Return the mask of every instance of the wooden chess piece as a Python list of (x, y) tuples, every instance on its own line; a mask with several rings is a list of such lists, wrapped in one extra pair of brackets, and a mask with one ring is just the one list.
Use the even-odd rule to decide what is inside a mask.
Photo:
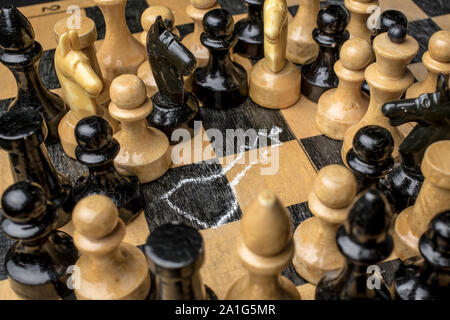
[(203, 29), (202, 21), (205, 14), (210, 10), (220, 8), (216, 0), (190, 0), (190, 4), (186, 8), (186, 12), (189, 17), (194, 21), (194, 30), (191, 34), (186, 35), (182, 41), (183, 45), (194, 55), (197, 61), (197, 67), (202, 67), (206, 65), (209, 59), (209, 52), (207, 48), (200, 42), (200, 37), (204, 30)]
[(288, 19), (288, 8), (285, 0), (266, 0), (264, 4), (264, 47), (265, 57), (261, 60), (253, 67), (250, 75), (249, 94), (250, 98), (257, 104), (264, 107), (272, 109), (277, 109), (286, 108), (296, 103), (300, 97), (301, 76), (299, 70), (293, 63), (286, 59), (286, 50)]
[(308, 206), (314, 216), (301, 223), (294, 232), (295, 252), (292, 262), (299, 275), (310, 283), (317, 284), (322, 277), (328, 272), (342, 267), (345, 261), (338, 249), (336, 243), (336, 233), (338, 228), (346, 219), (352, 203), (355, 197), (357, 184), (355, 177), (348, 169), (343, 166), (337, 165), (330, 165), (323, 168), (319, 171), (314, 184), (313, 190), (310, 194), (308, 200)]
[(156, 300), (217, 300), (217, 296), (210, 288), (203, 284), (200, 273), (200, 269), (204, 262), (204, 243), (202, 237), (199, 232), (192, 227), (176, 222), (172, 222), (158, 227), (152, 232), (148, 238), (144, 248), (150, 268), (155, 275), (156, 281)]
[(403, 139), (402, 134), (395, 128), (389, 124), (389, 119), (382, 114), (382, 107), (385, 102), (391, 101), (399, 99), (414, 80), (412, 73), (407, 67), (408, 63), (412, 60), (417, 53), (419, 48), (417, 41), (406, 33), (406, 28), (400, 25), (394, 25), (390, 27), (388, 32), (379, 34), (375, 39), (373, 43), (373, 47), (376, 57), (376, 62), (368, 66), (365, 71), (365, 77), (370, 87), (370, 100), (368, 110), (362, 119), (357, 123), (348, 128), (344, 136), (343, 145), (341, 151), (341, 155), (344, 162), (346, 161), (346, 155), (351, 146), (354, 136), (359, 129), (368, 125), (376, 125), (381, 126), (389, 130), (394, 140), (394, 149), (393, 154), (394, 158), (398, 158), (398, 146)]
[(72, 185), (69, 179), (61, 173), (56, 171), (49, 157), (44, 141), (47, 134), (47, 128), (41, 114), (36, 110), (24, 110), (22, 111), (12, 111), (7, 113), (0, 117), (0, 147), (8, 153), (10, 166), (14, 182), (25, 181), (30, 181), (38, 184), (44, 189), (46, 196), (49, 201), (49, 206), (56, 211), (57, 220), (56, 227), (58, 228), (70, 221), (72, 209), (75, 204), (72, 195)]
[(369, 16), (378, 8), (378, 0), (345, 0), (345, 7), (351, 12), (350, 21), (347, 28), (350, 34), (350, 38), (360, 38), (364, 40), (369, 41), (372, 33), (367, 24)]
[(450, 89), (444, 75), (440, 74), (437, 81), (437, 85), (434, 93), (425, 93), (416, 98), (393, 101), (384, 104), (382, 108), (383, 114), (390, 119), (389, 121), (392, 126), (398, 126), (408, 122), (418, 122), (413, 129), (399, 146), (399, 153), (401, 157), (401, 161), (398, 166), (394, 167), (386, 178), (386, 186), (392, 193), (392, 197), (395, 201), (396, 212), (400, 212), (414, 204), (424, 179), (420, 168), (424, 154), (429, 145), (437, 141), (444, 140), (450, 140)]
[(49, 91), (43, 84), (40, 78), (38, 67), (39, 61), (43, 53), (43, 49), (39, 42), (34, 40), (35, 35), (32, 27), (30, 23), (24, 15), (12, 5), (5, 3), (0, 5), (0, 62), (6, 66), (13, 74), (17, 83), (17, 96), (8, 107), (8, 111), (35, 110), (39, 111), (44, 117), (48, 130), (48, 134), (45, 141), (48, 145), (59, 141), (58, 130), (58, 123), (67, 111), (67, 107), (62, 99), (57, 95)]
[(148, 34), (147, 47), (147, 52), (149, 60), (158, 89), (158, 91), (152, 97), (153, 109), (151, 113), (147, 118), (150, 125), (155, 127), (162, 131), (170, 138), (173, 131), (179, 128), (192, 129), (194, 120), (197, 115), (199, 103), (196, 97), (192, 94), (186, 91), (183, 76), (191, 75), (196, 66), (196, 62), (195, 58), (192, 54), (181, 42), (178, 37), (171, 32), (172, 28), (172, 22), (168, 20), (164, 21), (159, 15), (155, 21)]
[(327, 91), (319, 98), (316, 116), (316, 124), (320, 131), (327, 136), (333, 139), (340, 140), (344, 138), (345, 131), (352, 125), (360, 121), (366, 112), (369, 104), (369, 99), (367, 95), (361, 92), (361, 86), (364, 80), (364, 70), (372, 61), (374, 57), (370, 44), (366, 41), (360, 38), (354, 38), (345, 42), (342, 47), (340, 53), (340, 59), (334, 64), (334, 70), (339, 78), (339, 83), (337, 89), (331, 89)]
[(146, 183), (155, 180), (164, 174), (171, 167), (171, 154), (169, 150), (169, 141), (163, 132), (148, 126), (146, 118), (152, 109), (151, 101), (147, 98), (145, 85), (136, 75), (122, 75), (113, 80), (110, 89), (111, 102), (109, 106), (109, 111), (114, 118), (120, 121), (122, 129), (114, 135), (121, 147), (119, 152), (114, 161), (115, 166), (120, 174), (138, 176), (140, 183)]
[(419, 250), (422, 257), (415, 257), (405, 260), (396, 271), (393, 286), (396, 298), (403, 300), (438, 300), (447, 301), (450, 297), (450, 260), (448, 255), (450, 244), (450, 211), (446, 211), (439, 214), (432, 219), (427, 230), (421, 237), (419, 241)]
[[(168, 8), (163, 6), (151, 6), (145, 10), (142, 14), (141, 19), (141, 24), (144, 31), (142, 33), (140, 37), (140, 41), (146, 48), (147, 42), (148, 32), (155, 21), (157, 16), (161, 16), (162, 20), (167, 20), (172, 21), (172, 25), (175, 25), (175, 18), (172, 11)], [(139, 67), (137, 73), (138, 76), (145, 84), (148, 98), (152, 96), (156, 93), (158, 89), (149, 61), (145, 60)], [(170, 31), (174, 34), (180, 37), (179, 30), (174, 26)]]
[(248, 9), (248, 13), (247, 17), (237, 22), (235, 26), (235, 33), (238, 40), (233, 50), (236, 53), (246, 58), (258, 60), (264, 57), (264, 35), (263, 12), (264, 0), (245, 0)]
[(70, 236), (62, 231), (54, 230), (56, 226), (56, 220), (55, 211), (51, 208), (44, 191), (38, 184), (27, 181), (23, 181), (12, 185), (4, 193), (1, 200), (3, 216), (1, 223), (2, 230), (8, 237), (16, 241), (7, 251), (4, 262), (6, 271), (11, 289), (21, 298), (34, 300), (51, 299), (60, 299), (73, 291), (68, 287), (69, 274), (65, 271), (76, 262), (78, 254)]
[(429, 146), (425, 152), (421, 166), (422, 172), (425, 178), (414, 205), (402, 211), (396, 219), (394, 232), (395, 248), (396, 255), (402, 260), (419, 255), (418, 247), (419, 237), (424, 233), (432, 218), (439, 213), (450, 209), (450, 140), (443, 140), (434, 143)]
[(280, 273), (289, 264), (294, 253), (294, 243), (292, 239), (292, 226), (290, 215), (274, 194), (269, 191), (262, 191), (257, 197), (243, 215), (241, 221), (241, 239), (238, 249), (239, 256), (248, 274), (235, 281), (229, 289), (225, 299), (230, 300), (297, 300), (301, 297), (294, 284)]
[(228, 109), (240, 105), (247, 99), (248, 93), (248, 80), (246, 70), (239, 64), (231, 60), (230, 55), (230, 51), (236, 43), (237, 39), (233, 31), (234, 27), (233, 17), (225, 10), (221, 9), (214, 9), (205, 14), (203, 24), (205, 32), (201, 36), (201, 42), (210, 52), (208, 64), (204, 67), (197, 68), (194, 73), (192, 87), (193, 92), (202, 103), (206, 107), (218, 109)]
[(338, 86), (338, 78), (333, 69), (335, 63), (339, 57), (339, 50), (341, 46), (349, 37), (349, 33), (345, 28), (348, 23), (348, 15), (344, 8), (337, 5), (328, 5), (319, 11), (317, 18), (317, 28), (314, 28), (312, 36), (319, 46), (319, 52), (317, 57), (312, 63), (303, 65), (301, 70), (302, 80), (301, 92), (307, 98), (312, 101), (317, 103), (320, 97), (325, 91)]
[(354, 137), (352, 149), (347, 153), (346, 159), (348, 166), (354, 173), (358, 180), (357, 194), (368, 187), (380, 187), (379, 184), (380, 179), (384, 178), (391, 169), (394, 164), (394, 160), (392, 156), (393, 146), (393, 139), (388, 130), (382, 127), (373, 125), (369, 125), (358, 130)]
[(408, 88), (406, 92), (406, 98), (414, 98), (424, 93), (431, 93), (435, 92), (437, 82), (439, 73), (442, 73), (448, 80), (450, 73), (450, 31), (440, 30), (431, 36), (428, 43), (428, 51), (423, 54), (422, 62), (428, 71), (428, 74), (425, 81), (415, 83)]
[(105, 38), (100, 48), (97, 53), (98, 60), (103, 76), (107, 83), (111, 83), (113, 79), (122, 74), (136, 74), (139, 66), (144, 62), (146, 55), (145, 49), (131, 34), (126, 23), (125, 14), (125, 8), (127, 0), (95, 0), (95, 2), (100, 8), (103, 14), (105, 20), (106, 30)]
[[(89, 60), (89, 64), (103, 84), (103, 88), (99, 95), (96, 98), (97, 114), (101, 116), (107, 120), (113, 129), (113, 133), (117, 131), (119, 127), (119, 123), (109, 115), (108, 109), (108, 105), (110, 101), (109, 90), (110, 83), (107, 83), (103, 78), (96, 54), (95, 43), (98, 37), (96, 27), (94, 21), (87, 17), (81, 16), (80, 19), (80, 28), (75, 28), (75, 26), (71, 24), (70, 17), (58, 21), (55, 25), (53, 30), (58, 44), (61, 36), (65, 33), (75, 29), (78, 35), (79, 50), (87, 56)], [(73, 131), (76, 124), (74, 124), (72, 130)]]
[(362, 299), (381, 300), (391, 300), (391, 294), (379, 273), (373, 274), (374, 270), (370, 271), (370, 267), (378, 264), (390, 256), (393, 248), (393, 241), (389, 231), (389, 225), (392, 218), (387, 201), (380, 191), (374, 189), (370, 189), (360, 195), (352, 207), (344, 224), (337, 230), (336, 242), (339, 249), (346, 261), (341, 269), (328, 272), (318, 283), (315, 295), (316, 300), (358, 300)]
[(286, 55), (287, 59), (297, 64), (308, 64), (314, 61), (318, 54), (319, 50), (319, 44), (313, 39), (312, 32), (317, 26), (316, 20), (320, 7), (320, 0), (301, 0), (296, 14), (289, 24), (288, 29), (287, 44)]
[(125, 224), (119, 217), (118, 210), (111, 199), (103, 195), (91, 195), (78, 202), (74, 209), (73, 216), (73, 221), (75, 229), (74, 236), (74, 242), (81, 254), (76, 263), (80, 284), (74, 291), (78, 300), (144, 300), (149, 294), (151, 283), (147, 262), (144, 254), (136, 247), (128, 243), (122, 242), (126, 232)]
[(143, 211), (144, 205), (144, 198), (140, 191), (140, 187), (138, 177), (134, 176), (125, 176), (116, 171), (114, 164), (114, 159), (118, 155), (120, 148), (118, 141), (113, 138), (112, 130), (107, 121), (100, 117), (96, 116), (91, 116), (80, 120), (75, 128), (75, 135), (78, 145), (75, 152), (78, 161), (82, 164), (88, 167), (88, 172), (78, 179), (73, 188), (73, 195), (76, 202), (92, 194), (101, 194), (111, 198), (114, 203), (118, 208), (121, 219), (127, 224), (137, 217)]

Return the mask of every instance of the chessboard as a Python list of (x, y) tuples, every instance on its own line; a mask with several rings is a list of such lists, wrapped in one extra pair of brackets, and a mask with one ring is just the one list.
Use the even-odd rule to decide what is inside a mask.
[[(200, 109), (201, 119), (192, 138), (182, 150), (191, 150), (190, 156), (184, 155), (179, 163), (173, 165), (169, 171), (156, 181), (141, 186), (146, 199), (145, 212), (128, 225), (125, 241), (142, 248), (148, 236), (157, 226), (170, 221), (180, 221), (199, 229), (205, 242), (205, 262), (201, 270), (204, 283), (214, 290), (219, 299), (223, 299), (230, 285), (245, 272), (236, 253), (236, 248), (240, 234), (240, 217), (259, 192), (265, 189), (273, 191), (290, 212), (294, 229), (311, 216), (307, 202), (317, 171), (330, 164), (342, 164), (340, 153), (342, 142), (330, 139), (320, 133), (315, 124), (316, 104), (303, 97), (294, 106), (281, 110), (271, 110), (260, 107), (249, 99), (243, 104), (227, 110)], [(56, 42), (53, 32), (54, 23), (68, 16), (66, 10), (72, 5), (80, 6), (82, 15), (90, 18), (95, 22), (98, 34), (97, 48), (101, 47), (105, 32), (105, 23), (100, 9), (90, 0), (43, 1), (11, 0), (29, 20), (35, 29), (36, 39), (45, 49), (39, 68), (42, 81), (50, 90), (60, 93), (60, 86), (54, 67), (54, 57)], [(421, 62), (421, 57), (426, 50), (429, 37), (438, 30), (450, 30), (450, 3), (446, 0), (379, 0), (382, 11), (389, 9), (401, 10), (409, 20), (408, 32), (419, 42), (420, 50), (409, 66), (417, 80), (424, 80), (427, 72)], [(143, 30), (140, 23), (140, 16), (147, 7), (154, 5), (168, 6), (174, 13), (176, 25), (182, 37), (193, 31), (193, 24), (185, 11), (189, 0), (128, 0), (126, 11), (127, 24), (134, 36), (138, 37)], [(48, 147), (49, 154), (56, 168), (75, 182), (87, 169), (64, 154), (60, 143)], [(7, 107), (16, 94), (16, 83), (12, 74), (1, 64), (0, 113), (5, 113)], [(0, 299), (18, 299), (9, 287), (4, 266), (4, 255), (12, 242), (0, 232)], [(292, 265), (282, 271), (298, 288), (303, 300), (313, 299), (315, 287), (299, 277)], [(233, 15), (236, 22), (246, 16), (247, 8), (242, 0), (218, 0), (219, 4)], [(0, 190), (1, 194), (13, 182), (6, 153), (0, 151)], [(393, 273), (400, 261), (392, 257), (381, 264), (382, 275), (389, 286), (392, 281)], [(228, 129), (257, 130), (256, 138), (250, 136), (242, 144), (226, 134)], [(299, 0), (288, 0), (290, 19), (297, 12)], [(222, 143), (210, 133), (219, 131), (226, 138)], [(70, 222), (61, 229), (72, 235), (74, 225)], [(247, 71), (255, 61), (240, 59)], [(330, 3), (344, 5), (342, 0), (321, 1), (323, 5)], [(408, 124), (401, 129), (405, 136), (411, 128)]]

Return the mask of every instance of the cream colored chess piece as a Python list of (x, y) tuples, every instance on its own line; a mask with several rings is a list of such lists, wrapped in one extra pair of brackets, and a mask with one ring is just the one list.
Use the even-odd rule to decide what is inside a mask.
[(74, 131), (76, 125), (82, 118), (98, 114), (97, 99), (103, 88), (103, 84), (101, 80), (92, 68), (88, 57), (80, 49), (80, 42), (76, 31), (72, 30), (61, 35), (59, 42), (55, 51), (55, 69), (63, 91), (65, 102), (69, 105), (70, 109), (61, 120), (58, 126), (58, 131), (60, 139), (64, 152), (71, 157), (75, 159), (75, 149), (77, 145), (75, 138)]
[(316, 116), (316, 124), (320, 131), (327, 136), (333, 139), (340, 140), (344, 138), (345, 131), (352, 125), (360, 121), (366, 112), (369, 104), (369, 97), (361, 91), (361, 85), (364, 80), (364, 71), (368, 64), (372, 62), (374, 58), (373, 52), (370, 43), (360, 38), (354, 38), (345, 42), (342, 47), (340, 53), (340, 59), (334, 64), (334, 70), (339, 78), (339, 83), (338, 88), (328, 90), (319, 98)]
[(262, 300), (293, 300), (301, 298), (294, 284), (289, 280), (281, 275), (281, 271), (290, 263), (294, 250), (294, 244), (292, 240), (292, 225), (289, 212), (283, 206), (274, 194), (269, 191), (262, 191), (243, 215), (241, 221), (241, 238), (238, 249), (238, 254), (244, 266), (248, 270), (248, 274), (234, 282), (227, 293), (226, 299), (231, 300), (237, 299)]
[(119, 141), (121, 147), (119, 153), (114, 160), (115, 167), (121, 173), (127, 175), (136, 175), (139, 179), (140, 183), (146, 183), (154, 180), (162, 176), (171, 167), (171, 154), (169, 150), (169, 141), (165, 134), (158, 130), (148, 126), (146, 118), (151, 112), (153, 107), (151, 101), (146, 95), (146, 91), (144, 83), (136, 75), (121, 75), (112, 82), (110, 90), (111, 102), (109, 106), (109, 111), (114, 118), (120, 121), (122, 125), (122, 129), (113, 136)]
[(350, 34), (350, 38), (360, 38), (370, 42), (371, 34), (372, 34), (367, 25), (367, 21), (370, 15), (377, 9), (378, 5), (378, 0), (345, 0), (344, 5), (351, 13), (350, 21), (347, 28)]
[(100, 8), (103, 14), (105, 20), (106, 30), (105, 38), (102, 45), (97, 53), (98, 61), (104, 77), (109, 83), (115, 78), (122, 74), (136, 74), (138, 68), (146, 58), (146, 52), (144, 46), (133, 37), (130, 32), (126, 23), (125, 16), (125, 8), (127, 0), (95, 0), (95, 2)]
[[(172, 11), (168, 8), (163, 6), (151, 6), (144, 11), (141, 17), (141, 24), (144, 31), (142, 33), (140, 37), (140, 41), (145, 48), (146, 46), (148, 32), (155, 21), (157, 16), (161, 16), (163, 20), (168, 20), (172, 21), (172, 25), (175, 25), (175, 18)], [(158, 90), (158, 88), (155, 80), (148, 60), (145, 60), (138, 69), (137, 74), (142, 81), (144, 82), (147, 90), (147, 96), (150, 97), (154, 95)], [(179, 31), (175, 26), (171, 31), (179, 37), (180, 37)]]
[(430, 222), (437, 214), (450, 209), (450, 140), (443, 140), (434, 143), (429, 146), (425, 152), (422, 162), (421, 167), (422, 172), (425, 178), (418, 196), (414, 205), (402, 211), (396, 219), (394, 230), (394, 239), (395, 243), (394, 248), (395, 253), (400, 259), (404, 260), (410, 257), (419, 255), (418, 246), (419, 239), (426, 230)]
[(194, 31), (185, 37), (182, 42), (193, 54), (196, 58), (197, 62), (197, 67), (205, 67), (209, 59), (209, 51), (204, 47), (200, 41), (200, 36), (203, 31), (203, 26), (202, 21), (205, 14), (210, 10), (220, 8), (216, 0), (190, 0), (190, 4), (187, 6), (186, 11), (187, 15), (193, 19), (194, 23)]
[(428, 51), (423, 54), (422, 62), (428, 71), (427, 78), (423, 81), (415, 83), (406, 91), (406, 98), (414, 98), (424, 93), (431, 93), (436, 91), (436, 85), (439, 73), (444, 74), (448, 78), (450, 74), (450, 31), (441, 30), (433, 34), (429, 40), (428, 47)]
[(80, 278), (79, 286), (74, 289), (77, 300), (123, 300), (127, 299), (142, 300), (146, 298), (150, 289), (150, 280), (147, 261), (143, 253), (136, 247), (130, 244), (122, 242), (126, 232), (125, 224), (119, 217), (118, 211), (112, 200), (103, 195), (91, 195), (78, 202), (73, 211), (73, 223), (75, 228), (74, 237), (74, 242), (81, 255), (76, 264), (78, 274), (73, 275)]
[(373, 47), (376, 57), (376, 62), (368, 66), (365, 71), (365, 76), (370, 88), (370, 100), (368, 110), (362, 119), (357, 123), (349, 127), (345, 133), (341, 153), (342, 160), (346, 163), (346, 154), (351, 149), (354, 136), (359, 129), (368, 125), (377, 125), (386, 128), (391, 134), (394, 140), (394, 149), (393, 154), (394, 158), (398, 158), (398, 145), (404, 138), (399, 129), (390, 125), (389, 119), (382, 114), (382, 107), (384, 103), (395, 100), (399, 100), (408, 87), (414, 82), (414, 76), (407, 66), (417, 53), (419, 48), (417, 41), (408, 34), (401, 42), (397, 43), (390, 40), (388, 36), (388, 31), (377, 36), (374, 40)]
[(320, 0), (301, 0), (296, 16), (293, 19), (289, 24), (288, 29), (288, 33), (286, 57), (291, 61), (298, 64), (307, 64), (313, 61), (317, 56), (319, 51), (319, 47), (312, 37), (312, 30), (317, 27), (316, 21), (320, 6)]
[(287, 38), (288, 16), (287, 5), (285, 0), (266, 0), (264, 4), (264, 49), (265, 57), (256, 64), (253, 68), (250, 75), (250, 82), (249, 95), (252, 100), (259, 105), (267, 108), (276, 109), (286, 108), (296, 103), (300, 97), (301, 76), (297, 67), (285, 58)]
[(80, 46), (80, 50), (88, 57), (92, 68), (103, 83), (103, 90), (96, 98), (98, 115), (99, 115), (107, 120), (115, 133), (118, 130), (119, 126), (118, 122), (109, 116), (108, 107), (110, 101), (109, 94), (109, 83), (106, 83), (103, 78), (96, 54), (96, 50), (94, 44), (97, 39), (97, 32), (94, 21), (87, 17), (81, 16), (80, 19), (80, 28), (74, 29), (75, 25), (71, 25), (70, 17), (59, 20), (54, 27), (54, 32), (57, 43), (62, 34), (71, 30), (75, 30), (78, 34)]
[(294, 234), (295, 252), (292, 262), (296, 270), (304, 279), (313, 284), (317, 284), (322, 277), (329, 271), (336, 269), (341, 268), (346, 261), (338, 249), (336, 243), (336, 233), (338, 228), (346, 219), (356, 194), (357, 183), (353, 174), (346, 167), (339, 165), (330, 165), (323, 168), (319, 171), (314, 184), (313, 190), (310, 194), (308, 200), (308, 206), (314, 217), (307, 219), (298, 226)]

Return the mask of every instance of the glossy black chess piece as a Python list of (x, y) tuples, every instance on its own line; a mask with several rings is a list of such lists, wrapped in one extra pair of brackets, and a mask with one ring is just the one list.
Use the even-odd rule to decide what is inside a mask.
[(120, 146), (117, 140), (113, 138), (113, 134), (112, 129), (106, 120), (97, 116), (91, 116), (81, 119), (75, 128), (75, 136), (78, 144), (75, 151), (76, 157), (79, 162), (88, 167), (88, 172), (78, 179), (73, 188), (73, 196), (77, 202), (87, 196), (95, 194), (101, 194), (110, 197), (119, 210), (119, 217), (127, 224), (137, 217), (143, 209), (145, 204), (143, 196), (140, 191), (139, 179), (135, 176), (125, 176), (118, 173), (114, 165), (114, 160), (120, 150)]
[(38, 64), (43, 52), (42, 46), (38, 42), (34, 41), (34, 32), (30, 23), (23, 14), (12, 5), (3, 3), (0, 7), (0, 48), (0, 62), (6, 66), (13, 74), (17, 83), (17, 96), (11, 103), (8, 109), (10, 111), (28, 110), (31, 109), (41, 112), (45, 120), (48, 127), (48, 135), (46, 139), (47, 144), (59, 142), (58, 127), (59, 122), (68, 109), (63, 100), (57, 95), (49, 91), (42, 83), (39, 75)]
[(168, 20), (164, 21), (159, 15), (148, 33), (147, 40), (147, 54), (156, 83), (158, 87), (158, 92), (152, 96), (153, 109), (151, 113), (147, 118), (150, 125), (159, 129), (165, 133), (170, 140), (173, 131), (179, 128), (193, 128), (193, 122), (198, 112), (199, 103), (196, 97), (185, 90), (183, 76), (187, 76), (191, 74), (196, 66), (196, 60), (192, 53), (182, 44), (179, 38), (170, 31), (172, 28), (172, 22)]
[(388, 130), (382, 127), (374, 125), (368, 125), (358, 130), (355, 135), (353, 141), (352, 148), (347, 152), (346, 159), (348, 166), (354, 173), (358, 181), (358, 193), (364, 189), (371, 186), (381, 188), (379, 184), (380, 179), (384, 178), (394, 164), (394, 160), (392, 154), (394, 146), (394, 142), (392, 136)]
[(56, 224), (56, 215), (45, 195), (44, 191), (38, 184), (26, 181), (22, 181), (10, 186), (4, 193), (1, 200), (4, 215), (1, 224), (4, 233), (10, 238), (16, 241), (8, 250), (5, 257), (5, 269), (9, 279), (10, 286), (19, 297), (26, 299), (59, 299), (67, 295), (72, 291), (68, 285), (68, 279), (71, 274), (67, 273), (69, 266), (76, 264), (78, 253), (70, 236), (62, 231), (55, 230)]
[(339, 79), (334, 71), (334, 64), (339, 58), (339, 49), (344, 42), (349, 39), (349, 32), (345, 29), (349, 20), (348, 12), (340, 6), (334, 5), (328, 5), (319, 11), (317, 18), (317, 28), (314, 29), (312, 34), (314, 39), (319, 45), (319, 52), (316, 60), (309, 64), (303, 65), (301, 70), (302, 78), (302, 82), (301, 91), (303, 95), (313, 102), (317, 102), (322, 94), (329, 89), (337, 87)]
[(419, 250), (422, 257), (415, 257), (405, 260), (400, 266), (395, 275), (393, 286), (396, 298), (403, 300), (436, 300), (449, 301), (450, 295), (450, 211), (445, 211), (435, 216), (430, 223), (427, 231), (421, 237), (419, 241)]
[(235, 45), (237, 40), (233, 32), (234, 25), (233, 18), (226, 10), (220, 9), (215, 9), (206, 13), (203, 19), (203, 24), (205, 32), (201, 33), (201, 43), (209, 50), (210, 54), (208, 63), (205, 67), (197, 68), (194, 73), (193, 85), (193, 92), (204, 105), (206, 107), (218, 109), (228, 109), (241, 104), (247, 99), (248, 93), (248, 82), (246, 70), (239, 64), (231, 60), (230, 51)]
[(252, 59), (260, 59), (264, 57), (264, 35), (263, 12), (264, 0), (245, 0), (248, 7), (248, 16), (236, 23), (234, 31), (238, 40), (234, 48), (234, 52), (242, 56)]
[(156, 299), (161, 300), (217, 300), (217, 297), (211, 289), (202, 283), (200, 273), (200, 269), (204, 261), (204, 242), (199, 232), (195, 229), (189, 226), (177, 222), (173, 222), (160, 226), (152, 232), (148, 238), (144, 249), (149, 263), (150, 268), (156, 279)]
[(396, 126), (409, 122), (417, 122), (416, 126), (412, 130), (399, 146), (399, 151), (401, 158), (401, 163), (391, 171), (384, 182), (392, 193), (395, 200), (395, 208), (398, 213), (407, 207), (413, 205), (421, 187), (424, 179), (421, 171), (421, 165), (424, 154), (429, 145), (437, 141), (450, 139), (450, 91), (445, 76), (440, 74), (437, 81), (436, 92), (423, 94), (416, 98), (410, 99), (406, 99), (385, 103), (382, 108), (383, 114), (388, 117), (391, 125)]
[(316, 300), (345, 300), (364, 299), (391, 300), (390, 292), (377, 270), (376, 265), (386, 259), (391, 253), (393, 249), (393, 240), (388, 231), (391, 219), (391, 215), (387, 201), (382, 193), (376, 189), (369, 189), (359, 196), (349, 213), (346, 222), (337, 230), (336, 241), (338, 248), (346, 260), (344, 266), (340, 269), (329, 272), (318, 282), (316, 290)]
[(71, 213), (75, 204), (72, 194), (72, 185), (68, 178), (61, 173), (56, 171), (49, 157), (44, 141), (47, 134), (47, 127), (41, 114), (35, 110), (20, 110), (8, 112), (0, 117), (0, 147), (8, 153), (13, 179), (16, 182), (28, 180), (39, 184), (44, 190), (52, 208), (56, 211), (57, 217), (57, 227), (60, 227), (68, 222), (71, 218)]

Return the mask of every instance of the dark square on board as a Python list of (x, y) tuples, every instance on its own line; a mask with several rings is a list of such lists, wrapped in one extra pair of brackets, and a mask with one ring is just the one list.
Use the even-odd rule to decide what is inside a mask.
[(323, 135), (316, 136), (300, 139), (300, 143), (306, 154), (309, 158), (314, 167), (317, 171), (326, 166), (332, 164), (339, 164), (343, 165), (341, 155), (342, 141), (334, 140)]

